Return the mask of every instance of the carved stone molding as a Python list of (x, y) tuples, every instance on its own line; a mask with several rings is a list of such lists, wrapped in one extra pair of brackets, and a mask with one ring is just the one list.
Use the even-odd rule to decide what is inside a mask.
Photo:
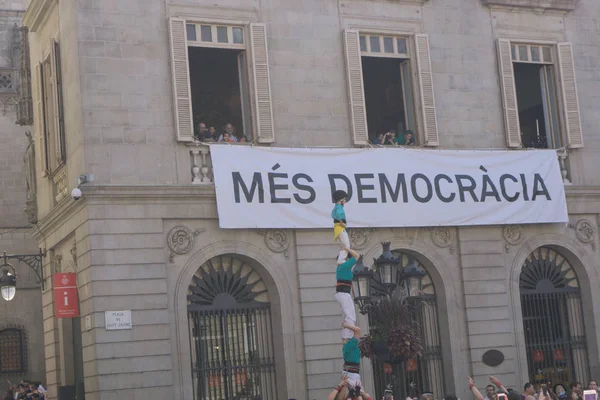
[(563, 15), (571, 11), (575, 10), (580, 0), (482, 0), (483, 4), (492, 8), (514, 10), (524, 10), (542, 13), (549, 13)]
[(593, 224), (589, 220), (585, 219), (581, 219), (574, 224), (569, 224), (569, 227), (575, 230), (576, 238), (582, 243), (587, 244), (591, 244), (593, 249), (595, 250), (595, 246), (594, 242), (596, 230)]
[(184, 255), (190, 252), (195, 247), (195, 238), (205, 230), (203, 229), (199, 229), (194, 231), (184, 226), (176, 226), (170, 230), (167, 236), (167, 244), (171, 252), (169, 259), (171, 263), (174, 263), (174, 259), (175, 255)]
[(509, 252), (511, 246), (516, 246), (520, 244), (524, 239), (524, 235), (523, 230), (521, 225), (508, 225), (503, 227), (503, 235), (505, 242), (505, 252)]
[(349, 237), (351, 245), (351, 248), (357, 250), (361, 250), (365, 249), (368, 245), (370, 241), (372, 234), (375, 230), (372, 228), (359, 228), (355, 229), (349, 229)]
[(264, 241), (267, 248), (271, 251), (275, 253), (282, 253), (286, 259), (289, 259), (289, 253), (290, 239), (289, 235), (285, 230), (279, 229), (260, 229), (256, 231), (256, 232), (264, 237)]
[(62, 261), (63, 257), (62, 254), (55, 254), (53, 258), (54, 269), (54, 273), (61, 273), (62, 271)]
[(452, 230), (447, 227), (436, 227), (429, 229), (432, 241), (437, 247), (442, 248), (449, 248), (451, 254), (455, 254), (455, 249), (453, 245), (453, 237)]

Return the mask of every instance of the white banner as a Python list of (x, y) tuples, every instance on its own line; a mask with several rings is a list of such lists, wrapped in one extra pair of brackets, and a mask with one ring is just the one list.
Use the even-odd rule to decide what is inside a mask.
[(275, 148), (220, 144), (211, 146), (220, 228), (332, 228), (332, 192), (342, 189), (350, 195), (345, 210), (349, 227), (409, 227), (552, 223), (568, 221), (565, 193), (556, 152), (551, 150), (511, 151), (484, 151), (427, 150), (396, 148), (339, 149), (307, 148)]

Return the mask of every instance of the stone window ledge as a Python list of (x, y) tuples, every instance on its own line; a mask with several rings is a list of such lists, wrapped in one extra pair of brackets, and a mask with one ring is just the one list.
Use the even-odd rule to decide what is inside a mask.
[(491, 8), (495, 8), (515, 10), (528, 10), (536, 12), (565, 14), (574, 10), (577, 6), (580, 0), (482, 0), (483, 4), (488, 6)]

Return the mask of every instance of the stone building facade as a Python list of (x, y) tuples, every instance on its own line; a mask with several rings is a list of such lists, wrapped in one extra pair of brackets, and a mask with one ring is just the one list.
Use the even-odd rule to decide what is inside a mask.
[[(416, 390), (433, 389), (437, 398), (450, 391), (466, 399), (469, 395), (465, 377), (472, 374), (481, 388), (492, 373), (510, 388), (568, 369), (568, 375), (554, 378), (586, 380), (599, 375), (599, 247), (600, 179), (596, 173), (600, 143), (596, 97), (600, 83), (600, 6), (595, 0), (365, 0), (264, 2), (165, 0), (95, 1), (31, 0), (24, 18), (29, 34), (36, 145), (37, 224), (33, 235), (47, 252), (44, 276), (66, 271), (77, 272), (80, 319), (54, 319), (54, 297), (49, 278), (42, 294), (47, 385), (54, 396), (62, 386), (85, 385), (85, 399), (142, 398), (234, 398), (233, 389), (248, 383), (242, 372), (203, 366), (200, 355), (221, 348), (213, 343), (233, 334), (245, 357), (252, 353), (265, 361), (261, 384), (264, 399), (324, 399), (338, 380), (340, 367), (339, 310), (332, 296), (332, 256), (338, 249), (329, 230), (220, 230), (208, 148), (192, 141), (196, 114), (223, 124), (222, 110), (198, 110), (208, 104), (224, 105), (220, 90), (204, 97), (195, 88), (215, 83), (198, 77), (197, 72), (238, 74), (238, 90), (223, 82), (222, 91), (235, 94), (235, 124), (254, 145), (300, 147), (361, 147), (383, 130), (371, 121), (388, 117), (369, 107), (369, 89), (379, 69), (360, 57), (399, 59), (393, 66), (403, 78), (403, 115), (399, 130), (413, 130), (418, 146), (448, 149), (492, 149), (534, 146), (558, 149), (571, 223), (517, 226), (393, 228), (353, 231), (353, 243), (369, 260), (380, 253), (380, 241), (389, 240), (396, 251), (415, 255), (430, 279), (436, 311), (430, 326), (434, 362), (418, 361)], [(520, 277), (527, 263), (562, 270), (574, 297), (560, 316), (570, 328), (567, 348), (544, 356), (530, 343), (531, 317), (526, 293)], [(201, 300), (196, 303), (187, 294), (208, 293), (224, 280), (244, 281), (253, 286), (251, 298), (235, 297), (236, 301), (263, 304), (243, 317), (224, 306), (208, 312)], [(131, 310), (132, 329), (106, 330), (106, 311)], [(378, 367), (364, 361), (362, 376), (367, 390), (378, 386)], [(539, 107), (521, 111), (530, 89), (521, 81), (538, 82)], [(541, 118), (530, 120), (528, 111), (544, 117), (544, 144), (539, 144)], [(500, 365), (483, 356), (491, 349), (503, 353)], [(554, 364), (537, 377), (537, 364), (553, 357)], [(77, 183), (84, 194), (78, 201), (68, 195)], [(232, 361), (225, 352), (210, 359), (216, 362)], [(256, 333), (267, 317), (271, 322), (263, 333)], [(535, 65), (536, 78), (527, 80), (530, 65)], [(243, 334), (232, 328), (232, 323), (244, 325)]]
[[(25, 213), (28, 194), (28, 183), (25, 177), (26, 166), (24, 162), (26, 151), (30, 145), (27, 133), (31, 131), (32, 121), (23, 121), (17, 126), (18, 115), (17, 109), (23, 91), (20, 85), (21, 53), (22, 45), (21, 22), (27, 6), (26, 1), (0, 1), (0, 79), (0, 178), (2, 193), (0, 197), (0, 251), (9, 254), (34, 254), (38, 252), (38, 242), (30, 235), (31, 221), (36, 216)], [(11, 302), (0, 300), (0, 374), (1, 379), (16, 383), (25, 378), (42, 381), (45, 379), (45, 361), (43, 339), (40, 285), (36, 274), (26, 265), (14, 260), (8, 260), (16, 269), (17, 281), (17, 293)]]

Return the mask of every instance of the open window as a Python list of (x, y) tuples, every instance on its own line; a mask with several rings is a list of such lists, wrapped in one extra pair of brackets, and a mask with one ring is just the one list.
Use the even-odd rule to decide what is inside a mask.
[[(272, 110), (265, 25), (260, 24), (250, 24), (249, 26), (225, 25), (191, 21), (178, 18), (171, 18), (171, 44), (177, 130), (178, 141), (250, 141), (257, 139), (261, 142), (270, 142), (274, 140)], [(251, 104), (251, 93), (254, 93), (254, 105)]]
[(401, 145), (417, 141), (424, 145), (435, 146), (439, 145), (428, 40), (427, 35), (416, 35), (412, 37), (378, 34), (345, 30), (347, 66), (354, 138), (355, 145), (368, 143), (383, 144), (381, 135), (391, 131), (396, 131), (395, 143)]
[(546, 45), (521, 43), (500, 39), (498, 44), (507, 143), (508, 147), (543, 148), (560, 148), (566, 144), (573, 148), (582, 146), (582, 135), (572, 54), (570, 44)]

